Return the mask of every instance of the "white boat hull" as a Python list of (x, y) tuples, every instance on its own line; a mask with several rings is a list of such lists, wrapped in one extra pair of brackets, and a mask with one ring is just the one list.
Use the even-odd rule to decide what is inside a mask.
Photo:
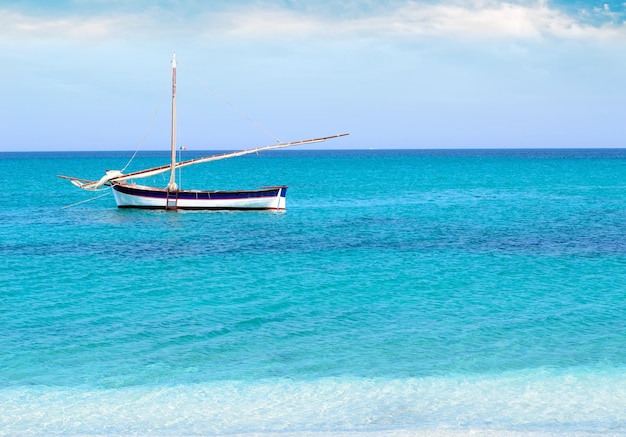
[(113, 183), (113, 192), (118, 208), (125, 208), (181, 210), (286, 210), (286, 191), (287, 187), (283, 186), (263, 188), (258, 190), (236, 191), (217, 191), (179, 190), (175, 192), (170, 192), (166, 189), (130, 184)]

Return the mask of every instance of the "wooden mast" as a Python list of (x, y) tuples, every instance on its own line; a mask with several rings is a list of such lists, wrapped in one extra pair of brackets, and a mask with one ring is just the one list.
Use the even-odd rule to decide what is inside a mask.
[(167, 187), (169, 191), (177, 191), (178, 187), (175, 180), (176, 166), (176, 64), (176, 56), (174, 52), (171, 64), (172, 66), (172, 109), (171, 132), (171, 170), (170, 179)]

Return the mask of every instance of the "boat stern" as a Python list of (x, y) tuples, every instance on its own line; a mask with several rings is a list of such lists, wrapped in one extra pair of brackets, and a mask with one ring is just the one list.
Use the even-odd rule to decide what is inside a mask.
[(286, 196), (287, 186), (281, 186), (283, 187), (279, 187), (279, 191), (277, 195), (277, 209), (278, 211), (282, 211), (286, 210)]

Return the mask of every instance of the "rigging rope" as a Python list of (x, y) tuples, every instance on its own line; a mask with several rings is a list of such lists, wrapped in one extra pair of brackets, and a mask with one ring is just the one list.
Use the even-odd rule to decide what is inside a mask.
[[(223, 96), (213, 89), (183, 64), (182, 65), (183, 68), (212, 94), (230, 107), (241, 116), (248, 120), (251, 123), (260, 131), (267, 135), (275, 141), (280, 144), (282, 141), (260, 123), (237, 107)], [(127, 169), (143, 146), (153, 126), (160, 108), (160, 102), (159, 102), (153, 114), (149, 124), (137, 148), (125, 166), (121, 170), (122, 173)], [(166, 88), (169, 88), (169, 82), (166, 83)], [(180, 60), (176, 61), (180, 66), (181, 64)]]
[(89, 199), (85, 200), (72, 204), (64, 206), (60, 209), (64, 209), (79, 205), (85, 203), (89, 202), (108, 195), (110, 194), (110, 188), (108, 188), (106, 193), (100, 195)]
[(161, 102), (159, 101), (146, 130), (143, 137), (140, 142), (139, 145), (125, 166), (122, 168), (121, 172), (123, 172), (127, 169), (134, 159), (139, 151), (143, 146), (151, 130), (155, 120), (160, 108)]
[(256, 126), (256, 128), (267, 135), (271, 138), (278, 143), (282, 143), (280, 139), (261, 124), (237, 107), (223, 96), (213, 89), (200, 78), (196, 75), (177, 59), (178, 65), (182, 64), (183, 68), (212, 94), (229, 106), (240, 115)]

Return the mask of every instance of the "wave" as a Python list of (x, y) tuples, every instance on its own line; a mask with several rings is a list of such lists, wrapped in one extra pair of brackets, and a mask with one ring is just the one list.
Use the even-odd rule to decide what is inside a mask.
[(150, 435), (154, 436), (189, 435), (363, 435), (463, 435), (471, 433), (486, 435), (626, 435), (626, 369), (596, 371), (586, 370), (552, 371), (546, 368), (488, 376), (464, 376), (440, 378), (401, 379), (327, 378), (305, 381), (282, 379), (270, 379), (255, 381), (223, 381), (189, 385), (147, 386), (108, 390), (84, 388), (18, 387), (0, 391), (0, 435)]

